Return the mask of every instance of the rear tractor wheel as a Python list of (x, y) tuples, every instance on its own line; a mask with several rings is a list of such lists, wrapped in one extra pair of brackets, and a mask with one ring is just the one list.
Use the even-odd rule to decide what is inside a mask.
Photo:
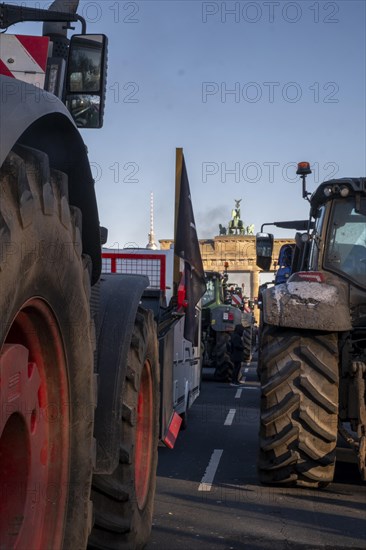
[(92, 520), (90, 493), (93, 457), (92, 442), (94, 410), (93, 369), (93, 350), (89, 309), (90, 282), (88, 258), (81, 254), (81, 212), (68, 204), (68, 183), (65, 175), (50, 168), (47, 155), (30, 147), (16, 146), (8, 156), (0, 171), (0, 309), (2, 316), (0, 331), (0, 395), (1, 399), (0, 430), (0, 548), (65, 549), (85, 547)]
[(289, 329), (264, 326), (262, 334), (261, 367), (261, 383), (262, 389), (261, 408), (260, 443), (258, 466), (259, 476), (261, 483), (318, 487), (322, 487), (332, 481), (334, 476), (337, 435), (339, 374), (338, 369), (338, 351), (337, 334), (312, 331), (298, 331)]
[(95, 522), (89, 542), (89, 549), (108, 549), (125, 548), (131, 550), (143, 549), (150, 535), (151, 529), (156, 478), (159, 426), (159, 369), (158, 352), (155, 323), (152, 312), (140, 308), (137, 315), (129, 352), (127, 369), (123, 392), (123, 410), (121, 422), (121, 439), (119, 463), (115, 471), (110, 475), (94, 475), (92, 497), (95, 511)]
[(215, 372), (215, 378), (220, 381), (231, 381), (233, 372), (233, 364), (230, 358), (229, 350), (231, 338), (229, 333), (221, 332), (216, 332), (216, 344), (214, 350), (214, 354), (216, 367)]
[(243, 335), (242, 337), (244, 349), (243, 352), (243, 361), (249, 363), (252, 359), (252, 353), (253, 353), (252, 349), (253, 345), (252, 342), (253, 338), (252, 331), (252, 326), (251, 326), (244, 329)]

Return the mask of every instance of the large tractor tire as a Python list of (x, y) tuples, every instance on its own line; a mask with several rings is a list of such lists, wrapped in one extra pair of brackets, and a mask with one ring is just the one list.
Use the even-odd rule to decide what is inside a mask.
[(158, 350), (155, 324), (152, 312), (139, 308), (132, 337), (123, 392), (123, 411), (121, 421), (121, 435), (120, 454), (118, 466), (111, 475), (94, 475), (92, 497), (95, 514), (95, 522), (89, 542), (89, 549), (115, 549), (125, 548), (129, 550), (142, 549), (147, 543), (151, 530), (156, 478), (159, 426), (159, 373)]
[(251, 326), (244, 329), (243, 335), (242, 337), (244, 349), (243, 352), (243, 361), (248, 363), (252, 360), (253, 348), (253, 344), (252, 342), (253, 338), (252, 331), (252, 326)]
[(215, 379), (219, 381), (231, 381), (233, 372), (233, 364), (230, 358), (230, 355), (228, 350), (230, 345), (230, 333), (218, 332), (216, 334), (216, 343), (213, 352), (215, 364)]
[(0, 435), (0, 548), (59, 549), (84, 548), (92, 523), (91, 488), (94, 408), (93, 350), (89, 302), (90, 291), (89, 260), (81, 252), (81, 212), (68, 204), (67, 176), (50, 168), (47, 155), (34, 149), (17, 146), (9, 154), (0, 171), (0, 309), (2, 317), (0, 328), (0, 390), (1, 400)]
[(337, 436), (338, 404), (338, 387), (339, 383), (337, 334), (312, 331), (298, 331), (291, 329), (271, 327), (264, 325), (262, 333), (261, 368), (261, 386), (262, 392), (261, 405), (260, 445), (258, 465), (259, 478), (261, 483), (318, 487), (324, 486), (333, 480), (334, 473)]

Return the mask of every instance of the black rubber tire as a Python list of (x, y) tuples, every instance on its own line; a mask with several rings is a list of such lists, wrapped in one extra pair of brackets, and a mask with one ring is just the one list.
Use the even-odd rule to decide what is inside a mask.
[(337, 438), (339, 372), (338, 371), (338, 343), (337, 334), (312, 331), (304, 331), (272, 327), (264, 325), (261, 338), (262, 345), (261, 356), (261, 408), (260, 445), (258, 461), (258, 470), (260, 481), (265, 484), (273, 484), (322, 487), (333, 480), (335, 464), (335, 454)]
[(251, 326), (244, 329), (243, 335), (242, 337), (244, 349), (243, 352), (243, 361), (246, 362), (250, 362), (252, 359), (252, 326)]
[(257, 336), (257, 363), (256, 372), (259, 382), (261, 379), (261, 369), (262, 347), (262, 340), (263, 322), (263, 318), (262, 311), (260, 311), (260, 318)]
[[(64, 519), (58, 526), (44, 525), (42, 532), (47, 539), (42, 541), (42, 548), (85, 548), (92, 523), (92, 508), (90, 497), (92, 466), (94, 461), (93, 428), (95, 401), (95, 388), (93, 372), (94, 330), (90, 318), (90, 259), (82, 254), (81, 232), (82, 228), (81, 212), (68, 204), (68, 183), (66, 175), (50, 168), (48, 156), (42, 152), (32, 148), (16, 145), (3, 164), (0, 171), (0, 309), (2, 316), (0, 331), (0, 344), (2, 349), (5, 343), (17, 343), (16, 325), (11, 326), (19, 311), (31, 300), (40, 300), (55, 318), (63, 344), (63, 355), (65, 362), (65, 374), (69, 382), (67, 402), (68, 416), (57, 410), (53, 421), (61, 425), (68, 417), (69, 452), (68, 479), (58, 481), (57, 490), (66, 493), (66, 501), (64, 507)], [(56, 392), (61, 393), (51, 369), (51, 362), (49, 357), (45, 369), (46, 375)], [(22, 547), (33, 548), (40, 544), (39, 533), (34, 533), (35, 538), (17, 543)], [(42, 505), (47, 495), (47, 487), (38, 487), (40, 497), (34, 500), (34, 506)], [(38, 477), (28, 480), (24, 491), (35, 492), (38, 485)], [(45, 341), (41, 354), (47, 354), (47, 345)], [(63, 541), (56, 543), (56, 536)], [(47, 517), (45, 523), (52, 521)]]
[[(139, 307), (136, 319), (128, 357), (127, 372), (123, 392), (123, 412), (121, 422), (121, 440), (119, 464), (113, 473), (109, 475), (94, 475), (93, 482), (92, 498), (95, 512), (95, 522), (88, 544), (88, 548), (97, 549), (115, 549), (125, 548), (130, 550), (141, 549), (147, 544), (151, 530), (154, 498), (155, 492), (159, 429), (159, 369), (158, 346), (156, 332), (156, 327), (152, 312)], [(135, 480), (136, 476), (135, 463), (136, 438), (137, 434), (136, 423), (138, 399), (143, 368), (147, 361), (152, 377), (153, 414), (152, 419), (151, 456), (147, 495), (143, 504), (139, 506), (137, 497)]]
[(231, 381), (233, 373), (233, 364), (231, 360), (229, 355), (228, 348), (231, 339), (229, 333), (221, 332), (216, 332), (216, 341), (213, 353), (215, 364), (215, 372), (214, 376), (216, 380), (221, 381)]

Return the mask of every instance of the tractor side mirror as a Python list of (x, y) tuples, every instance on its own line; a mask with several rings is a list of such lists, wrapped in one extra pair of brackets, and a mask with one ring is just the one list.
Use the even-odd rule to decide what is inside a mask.
[(70, 112), (77, 126), (81, 128), (101, 128), (103, 124), (103, 120), (106, 90), (107, 56), (107, 37), (104, 35), (73, 35), (70, 42), (66, 80), (66, 105)]
[(272, 234), (264, 233), (257, 233), (256, 238), (256, 263), (259, 268), (265, 271), (269, 271), (271, 266), (273, 247), (274, 238)]
[(100, 226), (100, 235), (101, 245), (103, 245), (107, 243), (108, 237), (108, 230), (106, 227), (102, 226)]

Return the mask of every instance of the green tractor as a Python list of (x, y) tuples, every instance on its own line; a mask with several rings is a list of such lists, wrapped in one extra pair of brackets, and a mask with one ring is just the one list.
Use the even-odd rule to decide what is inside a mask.
[(202, 330), (203, 362), (203, 374), (213, 373), (216, 380), (225, 381), (230, 381), (232, 377), (233, 367), (230, 355), (231, 334), (237, 324), (242, 324), (245, 328), (243, 336), (244, 350), (243, 361), (250, 361), (252, 354), (252, 328), (254, 319), (252, 314), (244, 311), (239, 307), (232, 305), (231, 295), (227, 283), (228, 277), (227, 272), (223, 273), (210, 271), (205, 273), (206, 279), (206, 292), (202, 298)]

